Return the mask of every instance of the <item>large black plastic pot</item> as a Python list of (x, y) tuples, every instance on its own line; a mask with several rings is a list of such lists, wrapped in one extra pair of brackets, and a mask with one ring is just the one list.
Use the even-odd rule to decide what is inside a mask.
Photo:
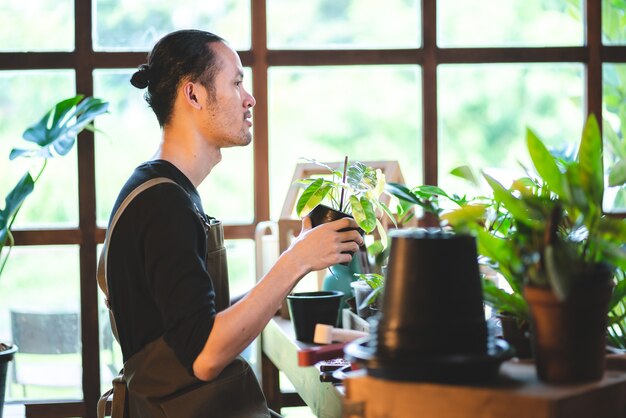
[(409, 230), (390, 231), (392, 239), (384, 296), (384, 312), (378, 327), (378, 353), (381, 357), (390, 359), (440, 355), (481, 355), (487, 351), (487, 330), (483, 308), (482, 289), (478, 268), (475, 238), (468, 235), (456, 235), (439, 231)]
[(382, 379), (472, 384), (492, 380), (498, 375), (500, 364), (514, 354), (507, 342), (489, 336), (484, 315), (481, 282), (478, 269), (475, 239), (471, 236), (450, 234), (439, 230), (418, 230), (394, 230), (389, 233), (392, 239), (385, 283), (384, 307), (379, 317), (376, 334), (347, 344), (345, 349), (346, 359), (365, 366), (369, 375)]
[(3, 346), (0, 344), (0, 363), (0, 418), (3, 416), (3, 411), (5, 395), (5, 390), (6, 386), (8, 365), (13, 358), (18, 349), (16, 345), (10, 346), (4, 350), (2, 350)]

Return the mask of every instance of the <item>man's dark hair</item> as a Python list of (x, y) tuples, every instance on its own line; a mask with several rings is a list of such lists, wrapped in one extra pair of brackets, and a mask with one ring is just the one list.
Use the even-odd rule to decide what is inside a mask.
[(214, 52), (208, 43), (219, 42), (225, 42), (222, 38), (209, 32), (197, 30), (179, 30), (166, 35), (157, 42), (148, 57), (148, 63), (141, 65), (131, 78), (130, 82), (134, 86), (141, 89), (148, 87), (144, 97), (154, 112), (161, 127), (170, 121), (177, 89), (182, 81), (199, 81), (208, 91), (211, 96), (215, 95), (214, 77), (219, 68)]

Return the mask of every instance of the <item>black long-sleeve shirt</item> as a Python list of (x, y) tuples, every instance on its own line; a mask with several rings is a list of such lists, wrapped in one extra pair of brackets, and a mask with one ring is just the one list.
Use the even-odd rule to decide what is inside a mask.
[(163, 183), (147, 189), (134, 198), (117, 222), (110, 243), (107, 271), (109, 290), (109, 299), (115, 318), (125, 361), (147, 344), (163, 335), (166, 343), (172, 348), (182, 365), (191, 373), (193, 363), (203, 347), (213, 326), (215, 314), (215, 293), (205, 265), (206, 239), (203, 227), (196, 210), (202, 211), (202, 204), (197, 191), (188, 178), (172, 164), (163, 160), (154, 160), (137, 167), (121, 191), (113, 209), (112, 215), (129, 193), (150, 178), (169, 177), (184, 189), (170, 183)]

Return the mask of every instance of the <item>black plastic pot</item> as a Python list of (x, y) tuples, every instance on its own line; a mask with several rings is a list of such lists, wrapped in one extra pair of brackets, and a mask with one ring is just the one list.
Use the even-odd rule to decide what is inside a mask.
[(497, 315), (497, 316), (500, 321), (502, 329), (502, 336), (514, 349), (517, 357), (521, 359), (527, 359), (533, 357), (532, 353), (529, 322), (518, 323), (517, 317), (501, 313)]
[(389, 233), (392, 239), (383, 299), (384, 308), (380, 314), (375, 335), (351, 342), (345, 348), (346, 358), (365, 367), (369, 375), (382, 379), (452, 383), (474, 383), (492, 381), (497, 375), (502, 362), (514, 354), (506, 341), (488, 337), (483, 308), (482, 287), (479, 274), (475, 238), (465, 235), (457, 235), (436, 230), (430, 231), (414, 229), (410, 230), (394, 230)]
[(6, 350), (0, 351), (0, 418), (3, 416), (3, 411), (5, 395), (6, 382), (8, 366), (9, 363), (13, 358), (18, 349), (16, 345), (11, 345)]
[[(352, 218), (354, 217), (345, 213), (332, 208), (325, 205), (320, 204), (313, 209), (308, 215), (311, 219), (312, 225), (314, 227), (330, 222), (335, 221), (346, 217), (354, 219)], [(340, 232), (354, 230), (355, 228), (345, 228), (338, 231)], [(365, 232), (360, 228), (355, 229), (363, 236)], [(351, 263), (341, 263), (341, 265), (347, 266)], [(346, 252), (352, 254), (352, 252)]]
[(384, 358), (402, 358), (408, 356), (459, 355), (481, 355), (487, 351), (487, 330), (483, 309), (482, 288), (478, 269), (475, 239), (471, 236), (415, 229), (417, 230), (396, 230), (389, 232), (392, 239), (384, 296), (385, 309), (378, 328), (378, 354)]
[(288, 295), (287, 300), (290, 314), (297, 340), (304, 342), (313, 342), (315, 327), (318, 323), (336, 326), (338, 318), (340, 303), (344, 294), (340, 291), (316, 291), (312, 292), (305, 292), (295, 293)]

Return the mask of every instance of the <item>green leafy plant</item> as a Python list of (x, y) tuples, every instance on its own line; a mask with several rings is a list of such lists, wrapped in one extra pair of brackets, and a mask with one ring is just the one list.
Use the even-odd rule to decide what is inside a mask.
[[(510, 187), (506, 187), (488, 174), (482, 173), (493, 192), (493, 206), (501, 210), (498, 221), (504, 228), (485, 229), (485, 222), (489, 219), (487, 207), (481, 216), (463, 216), (466, 206), (456, 210), (458, 216), (448, 218), (453, 220), (453, 227), (458, 230), (467, 229), (476, 233), (480, 253), (490, 259), (499, 271), (513, 279), (508, 281), (518, 286), (524, 284), (551, 288), (559, 299), (565, 300), (573, 288), (598, 277), (595, 273), (602, 268), (626, 269), (626, 253), (622, 247), (626, 239), (626, 222), (603, 214), (604, 175), (601, 137), (596, 119), (592, 114), (585, 125), (576, 157), (571, 159), (553, 155), (533, 131), (527, 130), (527, 146), (534, 168), (534, 173), (527, 169), (527, 175), (513, 182)], [(614, 297), (621, 300), (625, 295), (622, 289), (617, 289)]]
[(0, 276), (1, 276), (9, 257), (14, 241), (11, 231), (12, 226), (19, 211), (24, 201), (33, 191), (36, 183), (42, 174), (49, 158), (67, 155), (74, 146), (77, 135), (85, 129), (93, 130), (93, 120), (98, 116), (107, 112), (108, 103), (98, 98), (88, 97), (79, 95), (60, 101), (51, 109), (36, 123), (26, 129), (23, 134), (23, 139), (36, 145), (32, 148), (14, 148), (9, 155), (10, 160), (21, 157), (42, 159), (42, 162), (34, 178), (28, 170), (6, 196), (4, 209), (0, 210)]
[(362, 303), (359, 309), (363, 309), (366, 307), (376, 303), (379, 298), (382, 294), (384, 290), (385, 280), (384, 276), (376, 273), (368, 273), (364, 274), (354, 274), (358, 279), (363, 281), (373, 290)]
[(386, 232), (378, 216), (377, 212), (387, 215), (395, 226), (395, 217), (385, 203), (379, 199), (385, 190), (385, 177), (381, 170), (367, 166), (359, 161), (355, 161), (348, 165), (347, 156), (342, 171), (335, 170), (325, 164), (315, 160), (307, 160), (329, 170), (330, 178), (315, 178), (301, 179), (296, 182), (306, 186), (296, 205), (296, 212), (298, 216), (305, 216), (317, 206), (324, 203), (332, 208), (353, 216), (359, 227), (367, 233), (371, 233), (376, 229), (380, 234), (382, 243), (386, 243)]

